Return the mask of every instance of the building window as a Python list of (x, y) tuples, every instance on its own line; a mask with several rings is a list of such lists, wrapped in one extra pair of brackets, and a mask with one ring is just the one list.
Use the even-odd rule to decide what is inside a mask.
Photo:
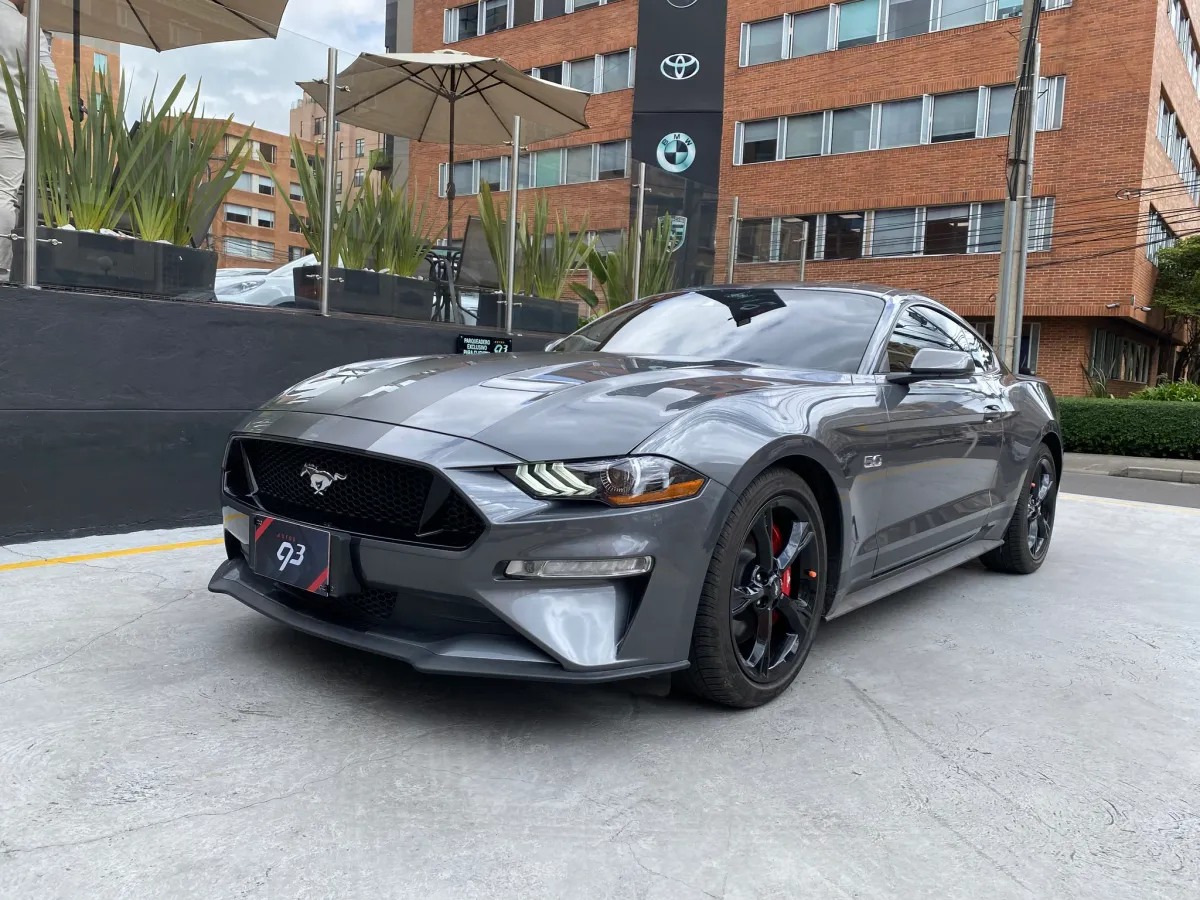
[(314, 137), (320, 136), (325, 133), (325, 129), (326, 121), (325, 117), (319, 117), (314, 120)]
[(307, 255), (307, 248), (294, 246), (289, 246), (289, 253), (288, 257), (289, 261), (296, 261)]
[(953, 206), (927, 209), (924, 231), (924, 255), (963, 254), (968, 252), (970, 217), (970, 206)]
[(934, 4), (933, 0), (887, 0), (887, 29), (885, 39), (892, 40), (926, 33), (931, 30)]
[(821, 155), (823, 146), (824, 122), (824, 112), (788, 117), (785, 121), (785, 159), (797, 158)]
[[(1040, 323), (1034, 322), (1025, 322), (1022, 329), (1021, 345), (1019, 361), (1019, 373), (1025, 375), (1035, 375), (1037, 371), (1038, 356), (1040, 341)], [(995, 323), (991, 320), (970, 322), (971, 327), (989, 344), (993, 343), (992, 339)]]
[(257, 183), (257, 193), (261, 195), (270, 196), (274, 196), (276, 191), (274, 183), (270, 178), (261, 176), (254, 176)]
[[(774, 242), (778, 261), (799, 261), (803, 253), (807, 259), (813, 259), (817, 229), (817, 216), (786, 216), (778, 219), (778, 236)], [(805, 225), (807, 225), (807, 239), (805, 244), (803, 234)]]
[(300, 218), (293, 214), (289, 214), (289, 233), (302, 233), (302, 224)]
[(562, 155), (561, 150), (538, 151), (535, 155), (535, 170), (534, 175), (536, 187), (549, 187), (556, 186), (562, 183), (561, 165)]
[(366, 142), (364, 138), (357, 138), (355, 144), (355, 155), (357, 158), (361, 158), (365, 156), (365, 146)]
[(253, 211), (251, 208), (227, 203), (224, 207), (224, 221), (231, 223), (249, 225), (251, 224)]
[(542, 80), (561, 85), (563, 82), (563, 64), (539, 67), (537, 76)]
[(108, 69), (108, 57), (105, 53), (95, 52), (93, 59), (93, 70), (96, 75), (107, 75)]
[(903, 209), (881, 210), (874, 212), (870, 254), (877, 257), (914, 255), (919, 252), (917, 221), (919, 211), (915, 208)]
[(835, 154), (862, 151), (870, 149), (872, 106), (863, 106), (833, 111), (831, 146), (831, 153)]
[(505, 162), (503, 158), (497, 157), (479, 161), (479, 181), (480, 185), (486, 184), (490, 191), (497, 192), (504, 189), (503, 181)]
[(982, 4), (975, 0), (941, 0), (938, 30), (944, 30), (976, 24), (985, 21), (986, 4)]
[(588, 146), (566, 148), (566, 162), (565, 183), (570, 184), (586, 183), (592, 180), (591, 174), (592, 148)]
[(274, 262), (275, 246), (272, 242), (233, 237), (225, 237), (224, 242), (225, 255), (270, 262)]
[(823, 258), (827, 260), (860, 258), (862, 254), (865, 213), (839, 213), (825, 215), (825, 237), (823, 249)]
[(512, 4), (513, 8), (512, 21), (513, 27), (531, 23), (535, 20), (535, 0), (513, 0)]
[(274, 212), (270, 210), (255, 209), (254, 214), (254, 223), (257, 227), (266, 228), (274, 228), (275, 224)]
[(1177, 242), (1177, 237), (1157, 210), (1151, 208), (1148, 215), (1148, 228), (1146, 248), (1146, 257), (1156, 264), (1159, 251), (1174, 246)]
[(593, 238), (593, 247), (598, 253), (606, 255), (619, 249), (621, 241), (625, 233), (621, 230), (609, 230), (594, 233)]
[(254, 177), (251, 173), (243, 172), (237, 179), (234, 185), (234, 189), (242, 191), (253, 192)]
[(1189, 194), (1194, 202), (1200, 203), (1200, 169), (1188, 139), (1181, 127), (1176, 114), (1164, 95), (1160, 100), (1157, 128), (1158, 138), (1164, 150), (1182, 179)]
[(304, 200), (302, 189), (300, 184), (296, 183), (291, 183), (289, 187), (289, 197), (293, 200), (300, 201)]
[(566, 14), (566, 0), (542, 0), (542, 7), (541, 20), (545, 20), (561, 16)]
[(1055, 200), (1053, 196), (1032, 199), (1029, 220), (1029, 252), (1048, 252), (1051, 248), (1055, 207)]
[(623, 140), (598, 144), (598, 180), (622, 179), (626, 177), (627, 163), (627, 142)]
[(344, 157), (344, 142), (339, 141), (338, 144), (337, 154), (337, 158), (340, 162)]
[(1009, 133), (1015, 93), (1015, 85), (1002, 85), (988, 88), (986, 92), (987, 98), (987, 108), (985, 132), (983, 136), (990, 137), (1005, 135)]
[(1092, 347), (1092, 370), (1109, 380), (1117, 380), (1145, 384), (1149, 381), (1150, 362), (1152, 351), (1149, 345), (1129, 338), (1125, 338), (1106, 330), (1098, 328), (1094, 331)]
[(475, 2), (470, 4), (448, 11), (446, 43), (452, 42), (476, 36), (479, 32), (479, 4)]
[(770, 218), (759, 219), (744, 219), (739, 222), (738, 231), (737, 262), (745, 263), (772, 262), (772, 235), (774, 220)]
[(921, 97), (879, 104), (881, 108), (880, 119), (879, 148), (884, 149), (917, 145), (921, 143), (922, 122), (924, 103)]
[(354, 171), (353, 182), (353, 186), (358, 187), (363, 185), (365, 178), (365, 170), (362, 168), (358, 168)]
[(1040, 77), (1038, 83), (1037, 104), (1035, 115), (1035, 127), (1040, 131), (1058, 130), (1062, 128), (1063, 111), (1066, 76)]
[(784, 58), (785, 17), (772, 19), (743, 25), (743, 54), (742, 65), (755, 65), (774, 61)]
[(614, 53), (606, 54), (601, 57), (601, 92), (609, 92), (627, 89), (631, 86), (630, 82), (631, 72), (631, 53), (628, 49)]
[[(1002, 248), (1004, 209), (1004, 202), (980, 203), (975, 231), (972, 240), (972, 252), (983, 253), (999, 253)], [(1031, 205), (1030, 214), (1030, 231), (1034, 230), (1034, 213)], [(1031, 243), (1030, 250), (1035, 250)]]
[(273, 165), (276, 161), (276, 146), (261, 142), (251, 142), (252, 152), (252, 158)]
[(831, 11), (831, 6), (791, 16), (791, 33), (790, 56), (796, 58), (823, 52), (831, 49), (829, 36)]
[(343, 190), (343, 174), (340, 170), (335, 173), (335, 194), (341, 194)]
[(596, 65), (594, 56), (570, 61), (568, 65), (570, 81), (569, 86), (578, 90), (589, 93), (593, 93), (595, 88), (595, 73)]
[(489, 34), (508, 29), (508, 0), (483, 0), (484, 14), (484, 27), (482, 33)]
[(843, 49), (877, 42), (878, 35), (879, 0), (854, 0), (854, 2), (839, 4), (838, 36), (837, 49)]
[(931, 140), (934, 143), (974, 138), (976, 134), (977, 115), (979, 92), (974, 90), (933, 96), (933, 114)]
[(1168, 16), (1179, 47), (1181, 51), (1195, 90), (1200, 94), (1200, 51), (1197, 47), (1196, 38), (1190, 21), (1183, 6), (1182, 0), (1168, 0)]
[(745, 123), (742, 127), (741, 162), (745, 164), (774, 161), (776, 157), (778, 141), (779, 119), (771, 119), (762, 121)]

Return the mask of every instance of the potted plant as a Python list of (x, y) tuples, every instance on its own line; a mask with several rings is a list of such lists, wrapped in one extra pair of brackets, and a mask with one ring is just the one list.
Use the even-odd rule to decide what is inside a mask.
[[(560, 300), (572, 273), (584, 265), (591, 248), (586, 235), (588, 221), (584, 218), (577, 233), (572, 234), (567, 227), (568, 217), (565, 212), (557, 213), (552, 228), (549, 216), (549, 203), (544, 191), (535, 202), (532, 220), (523, 212), (517, 222), (517, 248), (513, 292), (513, 323), (516, 328), (553, 333), (570, 333), (578, 327), (578, 305), (574, 302)], [(499, 327), (504, 324), (503, 312), (507, 282), (508, 223), (492, 197), (489, 187), (483, 184), (479, 199), (480, 221), (486, 235), (489, 249), (499, 275), (500, 292), (481, 292), (477, 324)]]
[[(382, 178), (377, 186), (370, 178), (334, 212), (330, 228), (331, 257), (337, 264), (330, 269), (329, 310), (342, 312), (424, 320), (432, 319), (436, 289), (434, 283), (422, 277), (427, 255), (440, 234), (427, 219), (425, 202), (418, 205), (405, 184), (397, 187)], [(324, 191), (320, 156), (311, 164), (296, 138), (292, 137), (292, 150), (296, 163), (296, 177), (310, 216), (300, 217), (293, 202), (273, 171), (267, 168), (293, 215), (300, 221), (302, 233), (320, 263), (322, 258)], [(318, 308), (320, 293), (320, 264), (294, 269), (293, 274), (297, 304), (307, 308)]]
[[(603, 300), (593, 289), (581, 284), (572, 284), (573, 290), (594, 313), (610, 311), (632, 301), (634, 248), (623, 234), (617, 248), (604, 254), (591, 247), (586, 261), (594, 280), (603, 290)], [(638, 297), (651, 296), (669, 290), (674, 279), (674, 262), (670, 245), (671, 218), (663, 215), (654, 226), (644, 232), (639, 282)]]
[[(80, 123), (68, 122), (57, 91), (42, 71), (43, 88), (37, 125), (39, 137), (39, 178), (36, 190), (45, 227), (39, 227), (38, 277), (42, 285), (188, 299), (212, 299), (217, 255), (192, 246), (198, 224), (206, 225), (244, 166), (233, 153), (207, 185), (208, 161), (230, 122), (197, 123), (199, 90), (181, 112), (175, 110), (186, 80), (181, 78), (156, 110), (153, 96), (143, 105), (140, 123), (131, 132), (126, 125), (128, 102), (123, 80), (115, 97), (106, 80), (96, 82), (97, 107)], [(27, 121), (22, 105), (24, 73), (15, 78), (5, 65), (2, 73), (21, 140), (25, 140)], [(24, 264), (24, 239), (14, 241), (14, 271)]]

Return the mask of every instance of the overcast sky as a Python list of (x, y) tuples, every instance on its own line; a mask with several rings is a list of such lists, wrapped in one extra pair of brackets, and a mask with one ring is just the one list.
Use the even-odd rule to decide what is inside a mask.
[(382, 53), (384, 37), (384, 0), (290, 0), (279, 39), (230, 43), (174, 50), (159, 54), (145, 49), (123, 45), (122, 63), (130, 97), (131, 112), (137, 111), (158, 81), (157, 96), (164, 96), (182, 75), (189, 82), (184, 94), (189, 98), (200, 86), (203, 109), (210, 118), (233, 115), (237, 121), (286, 134), (289, 129), (289, 106), (301, 96), (294, 82), (324, 76), (327, 66), (326, 46), (333, 45), (342, 51), (339, 67), (346, 68), (357, 53), (368, 50)]

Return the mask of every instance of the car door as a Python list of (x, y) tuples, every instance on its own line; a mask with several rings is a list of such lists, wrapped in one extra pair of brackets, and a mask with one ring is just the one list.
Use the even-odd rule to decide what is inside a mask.
[(1000, 387), (1000, 372), (989, 349), (966, 325), (936, 307), (914, 303), (904, 308), (892, 329), (881, 366), (882, 373), (908, 371), (914, 355), (925, 347), (966, 351), (976, 360), (976, 374), (966, 378), (924, 381), (906, 385), (884, 382), (883, 395), (889, 416), (886, 467), (886, 491), (878, 534), (879, 548), (874, 573), (878, 576), (975, 536), (988, 521), (994, 503), (999, 463), (1004, 444), (1007, 399)]

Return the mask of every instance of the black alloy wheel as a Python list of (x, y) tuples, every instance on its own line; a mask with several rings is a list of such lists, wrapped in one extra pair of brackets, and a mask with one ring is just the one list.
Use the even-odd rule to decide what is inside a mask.
[(798, 674), (811, 649), (824, 609), (829, 562), (824, 524), (819, 504), (807, 483), (794, 472), (783, 468), (767, 470), (754, 480), (735, 503), (718, 536), (697, 609), (688, 669), (678, 679), (691, 692), (724, 705), (746, 709), (764, 704), (786, 690)]
[(1056, 486), (1053, 462), (1043, 456), (1037, 462), (1030, 478), (1030, 489), (1027, 510), (1028, 529), (1027, 540), (1030, 553), (1036, 560), (1044, 557), (1049, 545), (1055, 513)]
[(1003, 536), (1002, 544), (981, 557), (981, 561), (992, 570), (1014, 574), (1030, 574), (1038, 570), (1046, 558), (1053, 533), (1057, 494), (1057, 467), (1054, 456), (1046, 445), (1042, 444), (1034, 454), (1030, 468), (1022, 484), (1015, 511)]
[(729, 605), (731, 634), (738, 660), (748, 677), (757, 682), (768, 685), (787, 673), (813, 627), (816, 567), (814, 533), (803, 506), (793, 498), (781, 496), (768, 501), (756, 514), (738, 555)]

